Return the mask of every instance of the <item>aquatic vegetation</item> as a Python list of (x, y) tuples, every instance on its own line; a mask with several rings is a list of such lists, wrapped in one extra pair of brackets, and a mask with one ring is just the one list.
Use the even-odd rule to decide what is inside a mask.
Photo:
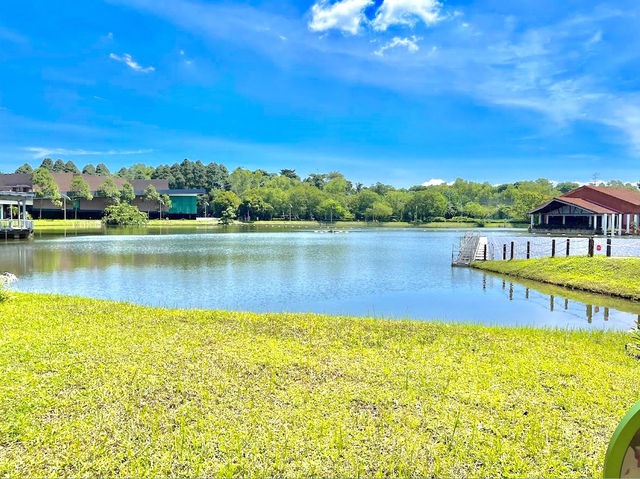
[(579, 257), (545, 258), (523, 260), (474, 262), (472, 266), (479, 269), (562, 286), (637, 300), (640, 300), (640, 258), (622, 258), (598, 256), (594, 257)]
[(637, 400), (640, 363), (625, 353), (628, 333), (489, 327), (431, 322), (381, 320), (301, 314), (258, 314), (238, 312), (164, 309), (80, 298), (17, 293), (12, 301), (0, 305), (0, 476), (322, 476), (559, 477), (600, 476), (606, 445), (621, 416)]

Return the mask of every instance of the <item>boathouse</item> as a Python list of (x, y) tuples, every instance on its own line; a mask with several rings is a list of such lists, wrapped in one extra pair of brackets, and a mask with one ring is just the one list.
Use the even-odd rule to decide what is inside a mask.
[(542, 205), (529, 212), (532, 232), (539, 233), (552, 232), (556, 233), (585, 234), (633, 234), (638, 233), (640, 214), (640, 192), (623, 188), (602, 187), (586, 185), (554, 198)]
[(28, 238), (33, 232), (33, 221), (27, 219), (27, 206), (33, 205), (34, 194), (25, 192), (4, 191), (0, 191), (0, 238), (6, 239), (13, 238)]

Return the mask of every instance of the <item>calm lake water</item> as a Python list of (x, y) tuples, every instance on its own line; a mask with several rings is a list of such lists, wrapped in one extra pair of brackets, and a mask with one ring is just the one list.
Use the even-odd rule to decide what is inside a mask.
[[(0, 270), (15, 273), (20, 279), (16, 286), (19, 291), (56, 293), (126, 301), (157, 306), (274, 312), (289, 311), (401, 318), (454, 320), (501, 325), (526, 325), (568, 328), (628, 329), (637, 325), (640, 307), (637, 303), (511, 280), (469, 269), (450, 267), (452, 246), (464, 235), (464, 230), (440, 230), (372, 228), (350, 229), (340, 235), (309, 230), (293, 231), (264, 230), (216, 232), (193, 228), (178, 232), (174, 229), (150, 234), (73, 234), (62, 237), (41, 235), (32, 241), (0, 243)], [(490, 235), (515, 235), (514, 231), (492, 231)]]

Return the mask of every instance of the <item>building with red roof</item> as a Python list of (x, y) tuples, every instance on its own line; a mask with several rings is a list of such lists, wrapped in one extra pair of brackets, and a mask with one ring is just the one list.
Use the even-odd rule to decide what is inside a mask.
[(586, 185), (551, 200), (529, 212), (532, 232), (545, 232), (565, 230), (572, 233), (601, 234), (628, 234), (636, 232), (640, 218), (640, 192), (630, 189), (592, 186)]

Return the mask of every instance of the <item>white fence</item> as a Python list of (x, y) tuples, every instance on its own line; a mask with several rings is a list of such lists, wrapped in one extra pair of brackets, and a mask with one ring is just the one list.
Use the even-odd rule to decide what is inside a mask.
[[(587, 238), (583, 237), (553, 237), (515, 236), (487, 237), (486, 260), (493, 260), (539, 258), (546, 257), (585, 256), (589, 255), (589, 242), (593, 239), (593, 256), (607, 256), (608, 242), (610, 242), (610, 256), (625, 257), (640, 256), (640, 239), (636, 238), (604, 237)], [(480, 254), (485, 255), (483, 250)]]

